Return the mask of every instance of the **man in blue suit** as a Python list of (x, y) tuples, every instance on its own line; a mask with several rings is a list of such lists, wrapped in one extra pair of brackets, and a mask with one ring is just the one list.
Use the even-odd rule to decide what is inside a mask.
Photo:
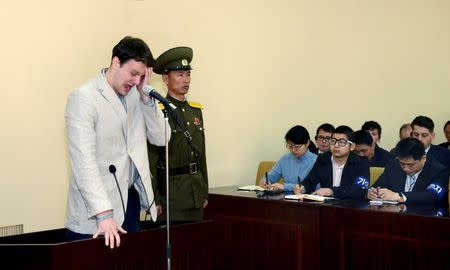
[(434, 124), (433, 120), (426, 116), (418, 116), (411, 122), (412, 128), (412, 137), (416, 138), (424, 144), (425, 150), (427, 157), (433, 159), (438, 162), (450, 169), (450, 150), (432, 144), (432, 140), (433, 140), (435, 136), (434, 129)]
[(405, 138), (398, 143), (396, 147), (398, 154), (398, 159), (391, 161), (386, 167), (384, 172), (368, 191), (367, 196), (370, 200), (384, 200), (397, 201), (403, 203), (425, 203), (429, 204), (436, 203), (445, 203), (447, 196), (449, 180), (449, 171), (441, 164), (435, 160), (427, 157), (424, 146), (417, 138)]

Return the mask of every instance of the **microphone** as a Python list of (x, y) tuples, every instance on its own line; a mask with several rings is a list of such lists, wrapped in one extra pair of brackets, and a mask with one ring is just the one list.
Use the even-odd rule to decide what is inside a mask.
[(159, 101), (164, 105), (167, 110), (169, 107), (175, 110), (177, 107), (174, 105), (168, 100), (162, 96), (150, 85), (146, 85), (143, 87), (143, 91), (150, 96)]
[(126, 210), (125, 209), (122, 193), (119, 186), (117, 178), (115, 172), (116, 174), (116, 168), (112, 163), (109, 167), (109, 171), (112, 175), (113, 174), (116, 184), (118, 189), (122, 204), (124, 216), (125, 217)]

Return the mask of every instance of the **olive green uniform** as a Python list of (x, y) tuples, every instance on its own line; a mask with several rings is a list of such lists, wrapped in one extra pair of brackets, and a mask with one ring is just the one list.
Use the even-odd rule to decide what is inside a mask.
[[(207, 198), (208, 192), (208, 184), (207, 169), (205, 151), (205, 138), (202, 111), (202, 106), (197, 103), (184, 101), (180, 101), (168, 95), (167, 99), (173, 103), (177, 108), (174, 113), (169, 113), (169, 123), (172, 131), (171, 138), (169, 142), (169, 187), (170, 219), (175, 221), (188, 220), (201, 220), (203, 217), (203, 204)], [(156, 194), (155, 198), (157, 205), (164, 205), (163, 218), (165, 218), (165, 206), (166, 202), (165, 193), (165, 151), (164, 147), (157, 147), (149, 144), (149, 158), (153, 177), (153, 186)], [(176, 117), (183, 121), (186, 129), (192, 139), (190, 144), (181, 126), (176, 123)]]

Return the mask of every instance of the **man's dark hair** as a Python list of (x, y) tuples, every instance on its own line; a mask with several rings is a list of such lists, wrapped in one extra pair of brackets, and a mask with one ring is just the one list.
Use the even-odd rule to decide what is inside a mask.
[(415, 160), (420, 160), (425, 154), (425, 149), (423, 143), (419, 140), (415, 138), (407, 138), (400, 140), (397, 144), (395, 150), (396, 148), (397, 154), (399, 159), (408, 158), (412, 158)]
[(316, 135), (318, 135), (319, 131), (322, 130), (326, 132), (333, 133), (335, 129), (334, 126), (328, 123), (323, 123), (325, 124), (322, 124), (318, 127), (316, 131)]
[(286, 133), (285, 138), (286, 141), (290, 141), (295, 144), (306, 144), (310, 139), (309, 133), (308, 133), (307, 129), (302, 126), (298, 125), (297, 125), (293, 127)]
[(450, 126), (450, 119), (449, 122), (448, 120), (444, 126), (443, 130), (445, 131), (446, 128), (449, 124)]
[(353, 142), (357, 145), (361, 145), (362, 144), (370, 146), (372, 146), (373, 142), (373, 139), (369, 132), (365, 130), (359, 130), (354, 133), (354, 138)]
[(121, 65), (132, 59), (133, 60), (144, 63), (148, 67), (153, 67), (154, 61), (155, 61), (151, 52), (148, 46), (142, 39), (136, 38), (130, 36), (126, 36), (116, 45), (114, 47), (112, 51), (112, 58), (116, 56), (120, 61), (120, 65)]
[(336, 128), (333, 133), (332, 136), (335, 134), (342, 134), (346, 135), (347, 139), (348, 140), (353, 142), (354, 140), (354, 132), (350, 127), (345, 125), (341, 125)]
[(426, 116), (421, 116), (418, 116), (411, 122), (411, 126), (413, 127), (416, 125), (427, 129), (431, 132), (435, 131), (434, 130), (434, 123), (432, 119)]
[(361, 130), (371, 131), (372, 130), (377, 130), (378, 132), (379, 138), (381, 138), (382, 129), (380, 125), (375, 121), (367, 121), (362, 125)]

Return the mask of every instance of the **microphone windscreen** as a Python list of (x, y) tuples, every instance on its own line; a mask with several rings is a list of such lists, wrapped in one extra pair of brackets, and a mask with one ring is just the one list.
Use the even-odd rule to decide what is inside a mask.
[(155, 90), (153, 86), (149, 85), (144, 85), (143, 90), (145, 93), (149, 95), (150, 92), (154, 90)]
[(109, 168), (110, 173), (114, 174), (116, 171), (116, 167), (114, 165), (110, 165)]

